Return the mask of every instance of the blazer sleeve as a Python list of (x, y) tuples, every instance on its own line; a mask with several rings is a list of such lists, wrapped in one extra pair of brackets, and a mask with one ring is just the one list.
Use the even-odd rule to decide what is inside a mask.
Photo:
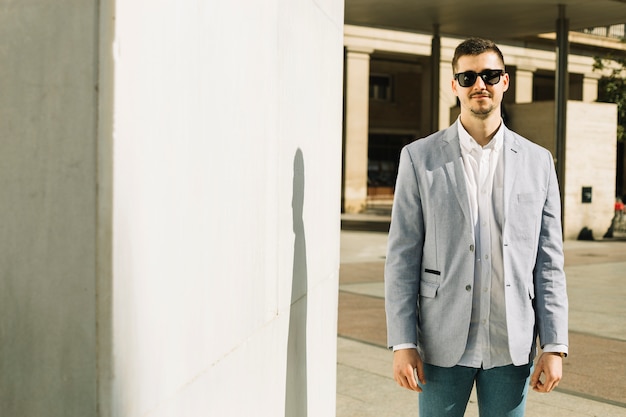
[(392, 211), (392, 216), (388, 240), (388, 247), (385, 268), (385, 304), (387, 324), (388, 347), (405, 343), (412, 343), (417, 344), (417, 309), (420, 269), (424, 236), (424, 225), (418, 178), (409, 150), (405, 147), (401, 152)]
[(561, 221), (561, 205), (559, 189), (553, 160), (550, 154), (546, 152), (548, 161), (547, 192), (546, 200), (543, 207), (541, 221), (536, 262), (534, 272), (535, 302), (535, 309), (540, 343), (542, 347), (548, 344), (568, 345), (568, 299), (566, 289), (566, 279), (564, 271), (563, 239)]

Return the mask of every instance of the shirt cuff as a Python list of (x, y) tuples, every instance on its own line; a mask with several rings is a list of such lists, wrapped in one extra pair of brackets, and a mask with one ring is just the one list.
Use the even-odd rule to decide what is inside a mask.
[(395, 345), (393, 346), (393, 350), (394, 352), (398, 350), (407, 349), (412, 349), (410, 348), (416, 349), (418, 349), (417, 348), (416, 344), (412, 343), (402, 343), (404, 344)]
[(556, 353), (564, 353), (566, 357), (568, 354), (568, 346), (560, 344), (547, 344), (542, 348), (543, 352)]

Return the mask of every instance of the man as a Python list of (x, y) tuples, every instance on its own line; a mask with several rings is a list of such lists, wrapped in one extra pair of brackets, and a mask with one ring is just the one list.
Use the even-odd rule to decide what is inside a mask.
[[(568, 309), (563, 262), (560, 198), (553, 160), (548, 151), (507, 129), (501, 119), (501, 102), (510, 84), (502, 53), (492, 41), (474, 38), (461, 43), (456, 49), (452, 64), (454, 76), (451, 89), (460, 101), (461, 111), (459, 118), (451, 127), (409, 144), (401, 152), (389, 238), (385, 277), (388, 344), (394, 349), (393, 365), (394, 379), (403, 387), (419, 392), (419, 410), (422, 417), (463, 417), (472, 388), (476, 384), (480, 417), (523, 417), (528, 384), (540, 392), (551, 392), (562, 378), (562, 360), (568, 349)], [(533, 368), (537, 335), (543, 351)]]

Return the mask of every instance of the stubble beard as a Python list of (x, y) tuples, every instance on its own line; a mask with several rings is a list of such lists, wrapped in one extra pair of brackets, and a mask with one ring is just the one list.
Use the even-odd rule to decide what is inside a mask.
[(485, 108), (480, 108), (476, 109), (471, 107), (469, 109), (473, 116), (477, 118), (482, 120), (486, 119), (492, 114), (495, 109), (495, 105), (490, 105), (489, 107)]
[[(476, 106), (469, 106), (469, 110), (473, 116), (479, 119), (483, 120), (488, 118), (493, 112), (497, 107), (493, 102), (493, 101), (486, 106), (482, 106), (478, 102)], [(482, 92), (470, 95), (470, 100), (472, 100), (473, 96), (478, 95), (487, 95), (488, 99), (493, 100), (493, 96), (490, 92), (480, 91)]]

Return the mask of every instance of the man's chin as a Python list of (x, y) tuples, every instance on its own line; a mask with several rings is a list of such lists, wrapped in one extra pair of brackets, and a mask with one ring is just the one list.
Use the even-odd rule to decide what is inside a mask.
[(495, 108), (492, 107), (488, 108), (481, 108), (477, 109), (471, 108), (470, 110), (473, 115), (478, 118), (484, 119), (488, 117), (494, 110), (494, 109)]

